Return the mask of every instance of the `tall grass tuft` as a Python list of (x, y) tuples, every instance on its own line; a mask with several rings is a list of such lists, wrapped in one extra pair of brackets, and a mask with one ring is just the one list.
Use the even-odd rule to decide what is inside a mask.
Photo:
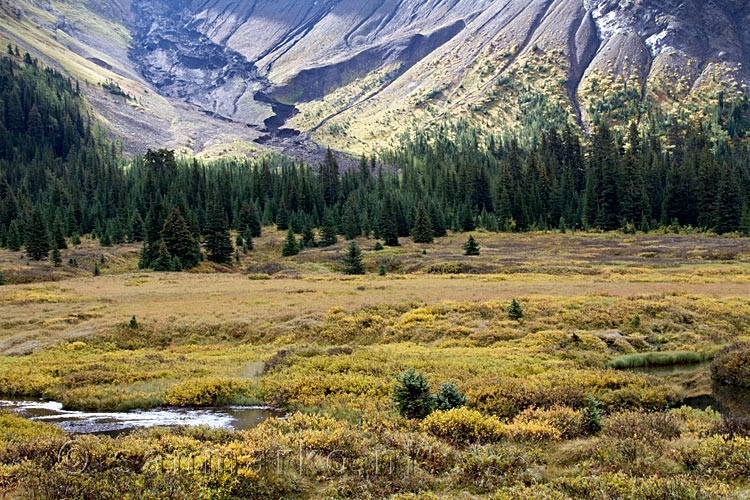
[(615, 358), (606, 364), (607, 368), (620, 370), (625, 369), (693, 364), (701, 363), (711, 358), (709, 354), (691, 351), (675, 351), (671, 352), (658, 352), (638, 353), (625, 355)]

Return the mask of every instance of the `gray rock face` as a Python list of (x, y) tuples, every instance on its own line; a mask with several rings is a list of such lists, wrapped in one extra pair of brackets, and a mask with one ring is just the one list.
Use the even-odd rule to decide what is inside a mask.
[(159, 1), (135, 0), (137, 33), (135, 54), (146, 76), (161, 92), (188, 100), (211, 112), (230, 119), (258, 124), (259, 103), (252, 98), (260, 88), (286, 103), (317, 100), (358, 78), (383, 68), (394, 68), (385, 77), (393, 82), (414, 65), (435, 56), (436, 50), (444, 46), (465, 50), (468, 43), (485, 43), (503, 32), (520, 53), (533, 47), (566, 47), (569, 66), (568, 94), (574, 102), (581, 85), (594, 72), (612, 69), (618, 74), (637, 75), (642, 82), (666, 68), (684, 73), (695, 84), (705, 79), (713, 62), (733, 66), (741, 80), (750, 80), (745, 63), (750, 62), (750, 0), (679, 1), (675, 0), (322, 0), (165, 0)]

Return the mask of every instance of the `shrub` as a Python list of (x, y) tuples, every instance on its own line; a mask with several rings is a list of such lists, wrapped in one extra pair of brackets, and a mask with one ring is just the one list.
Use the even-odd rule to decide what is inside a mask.
[(173, 406), (220, 406), (239, 402), (248, 397), (252, 389), (250, 381), (240, 379), (218, 378), (210, 378), (206, 379), (190, 379), (172, 386), (169, 390), (165, 399), (166, 403)]
[(443, 263), (437, 263), (427, 266), (424, 270), (425, 273), (432, 274), (459, 274), (464, 273), (467, 267), (465, 263), (459, 262), (445, 262)]
[(599, 401), (592, 396), (588, 396), (586, 402), (585, 408), (583, 410), (583, 416), (587, 431), (592, 434), (597, 434), (602, 430), (601, 415), (602, 414)]
[(669, 413), (647, 413), (635, 411), (627, 411), (614, 414), (606, 420), (604, 428), (606, 435), (620, 439), (633, 438), (637, 437), (646, 439), (651, 441), (660, 439), (671, 440), (679, 437), (681, 433), (679, 421), (675, 416)]
[(453, 382), (446, 382), (439, 388), (436, 394), (436, 399), (437, 409), (441, 411), (446, 411), (464, 406), (466, 403), (466, 397)]
[(725, 384), (743, 387), (750, 387), (750, 342), (735, 343), (725, 348), (718, 353), (713, 362), (711, 368), (711, 374), (713, 379)]
[(432, 435), (457, 443), (468, 442), (494, 442), (502, 439), (504, 432), (504, 426), (497, 417), (487, 416), (477, 411), (466, 408), (457, 408), (447, 411), (437, 411), (426, 417), (420, 427)]
[(548, 424), (559, 431), (562, 438), (570, 439), (586, 435), (589, 431), (588, 424), (583, 412), (574, 409), (569, 407), (559, 406), (555, 406), (547, 409), (537, 408), (531, 408), (526, 410), (521, 413), (513, 420), (512, 424), (530, 424), (534, 422)]
[(523, 421), (523, 420), (518, 421), (514, 420), (512, 423), (506, 426), (506, 435), (512, 439), (527, 441), (541, 441), (558, 440), (562, 438), (562, 432), (556, 428), (549, 422), (538, 420)]
[(397, 385), (393, 394), (393, 398), (401, 415), (410, 419), (422, 419), (434, 411), (436, 403), (435, 398), (430, 392), (430, 386), (426, 377), (411, 367), (409, 370), (397, 377)]

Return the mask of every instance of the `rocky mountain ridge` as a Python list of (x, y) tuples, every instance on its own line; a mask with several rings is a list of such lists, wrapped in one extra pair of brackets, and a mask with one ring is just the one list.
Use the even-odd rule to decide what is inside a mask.
[[(155, 0), (109, 0), (110, 8), (100, 2), (79, 1), (78, 11), (96, 7), (97, 16), (116, 15), (118, 24), (130, 34), (127, 61), (104, 43), (92, 44), (137, 72), (119, 71), (121, 78), (131, 79), (175, 103), (185, 103), (210, 118), (243, 127), (248, 140), (268, 141), (268, 134), (294, 136), (290, 128), (340, 149), (359, 153), (389, 144), (398, 134), (411, 128), (463, 117), (492, 128), (517, 126), (525, 121), (569, 120), (587, 127), (600, 114), (612, 112), (623, 119), (632, 118), (637, 103), (649, 98), (651, 105), (684, 106), (713, 86), (738, 91), (750, 81), (750, 0), (624, 0)], [(15, 0), (21, 8), (40, 3), (57, 17), (56, 29), (81, 42), (83, 32), (60, 1)]]

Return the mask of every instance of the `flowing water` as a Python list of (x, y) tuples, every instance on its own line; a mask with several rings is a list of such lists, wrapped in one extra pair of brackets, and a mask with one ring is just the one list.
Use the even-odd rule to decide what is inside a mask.
[(92, 412), (63, 410), (63, 404), (56, 402), (20, 400), (0, 400), (0, 409), (16, 413), (31, 420), (54, 424), (71, 433), (116, 435), (140, 428), (186, 426), (207, 426), (213, 428), (233, 430), (244, 430), (252, 428), (269, 418), (278, 418), (283, 415), (272, 407), (256, 406), (234, 406), (215, 408), (160, 408), (144, 410), (135, 410), (124, 412)]

